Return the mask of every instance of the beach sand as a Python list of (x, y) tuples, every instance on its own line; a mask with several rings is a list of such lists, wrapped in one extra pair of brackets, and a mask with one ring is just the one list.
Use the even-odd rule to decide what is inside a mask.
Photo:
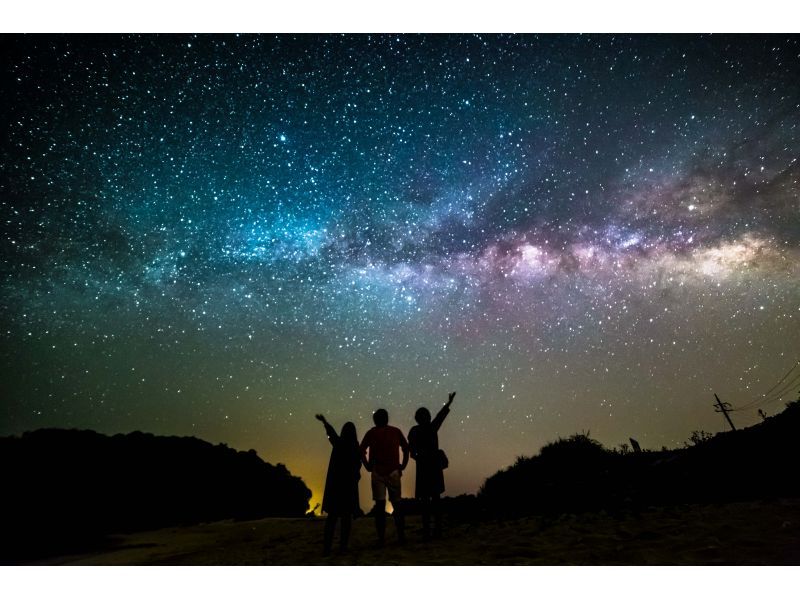
[(640, 512), (571, 514), (554, 517), (534, 516), (507, 521), (447, 522), (443, 538), (425, 543), (420, 538), (420, 517), (407, 517), (408, 543), (398, 546), (391, 517), (388, 522), (386, 547), (376, 547), (373, 519), (362, 518), (355, 520), (349, 553), (323, 557), (321, 543), (324, 519), (266, 519), (254, 521), (228, 521), (112, 536), (106, 549), (97, 552), (59, 556), (30, 564), (107, 565), (658, 565), (665, 564), (688, 565), (800, 565), (800, 498), (713, 505), (691, 505), (651, 508)]

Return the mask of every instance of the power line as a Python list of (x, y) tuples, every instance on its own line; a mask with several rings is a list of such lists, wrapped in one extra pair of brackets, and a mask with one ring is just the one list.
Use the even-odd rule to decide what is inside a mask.
[(764, 396), (754, 401), (736, 409), (737, 411), (746, 410), (750, 410), (775, 401), (785, 396), (794, 390), (800, 388), (800, 372), (795, 377), (791, 379), (784, 385), (780, 388), (776, 390), (774, 395), (768, 396)]
[(776, 396), (771, 398), (768, 400), (761, 403), (762, 406), (780, 400), (787, 395), (795, 390), (800, 390), (800, 382), (797, 384), (790, 388), (788, 388), (780, 394)]
[(780, 388), (784, 382), (800, 364), (800, 360), (797, 360), (791, 368), (786, 372), (782, 378), (767, 391), (760, 396), (734, 409), (738, 411), (755, 408), (762, 404), (773, 401), (776, 398), (769, 395), (778, 388), (778, 393), (790, 392), (793, 388), (796, 382), (800, 381), (800, 372), (790, 379), (786, 388)]
[(765, 398), (784, 382), (789, 375), (800, 365), (800, 359), (794, 363), (794, 364), (784, 375), (782, 378), (767, 391), (760, 396), (756, 398), (741, 406), (740, 409), (748, 407), (757, 403)]

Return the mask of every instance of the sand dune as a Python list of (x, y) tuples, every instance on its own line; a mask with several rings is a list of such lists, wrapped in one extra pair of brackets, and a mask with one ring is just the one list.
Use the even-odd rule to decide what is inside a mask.
[(52, 558), (35, 564), (106, 565), (397, 565), (625, 565), (679, 564), (684, 565), (727, 564), (731, 565), (800, 564), (800, 498), (715, 505), (693, 505), (650, 509), (619, 514), (595, 513), (564, 515), (556, 518), (530, 517), (506, 521), (474, 522), (450, 522), (443, 539), (427, 543), (421, 542), (419, 517), (408, 518), (409, 540), (405, 547), (396, 544), (390, 522), (384, 549), (375, 547), (373, 521), (367, 517), (355, 521), (350, 552), (322, 557), (322, 519), (285, 519), (273, 518), (243, 522), (225, 521), (216, 523), (113, 536), (106, 551)]

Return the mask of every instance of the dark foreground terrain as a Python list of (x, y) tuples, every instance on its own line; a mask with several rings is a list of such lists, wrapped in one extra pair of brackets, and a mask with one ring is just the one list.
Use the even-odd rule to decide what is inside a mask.
[(670, 564), (800, 564), (800, 477), (795, 473), (800, 456), (800, 400), (787, 405), (783, 412), (747, 429), (711, 435), (696, 431), (686, 448), (655, 451), (607, 449), (584, 433), (547, 444), (534, 457), (523, 457), (487, 479), (477, 494), (444, 499), (443, 507), (448, 519), (446, 538), (427, 544), (419, 543), (419, 507), (410, 499), (402, 507), (409, 516), (409, 544), (376, 549), (371, 517), (355, 520), (350, 554), (323, 558), (321, 554), (323, 519), (304, 517), (311, 492), (282, 465), (265, 464), (253, 451), (244, 452), (190, 438), (156, 437), (139, 433), (107, 437), (91, 432), (51, 430), (0, 440), (0, 462), (7, 463), (8, 488), (0, 538), (0, 563), (132, 564)]
[(713, 565), (800, 565), (800, 498), (736, 503), (655, 507), (638, 512), (568, 514), (555, 517), (531, 516), (513, 520), (449, 524), (443, 539), (424, 544), (419, 540), (420, 519), (409, 517), (409, 542), (403, 547), (396, 545), (390, 523), (386, 547), (375, 548), (373, 522), (369, 517), (355, 520), (350, 553), (323, 558), (321, 547), (323, 519), (292, 519), (272, 518), (241, 522), (226, 521), (113, 536), (104, 549), (32, 562), (36, 564), (103, 565), (430, 565)]

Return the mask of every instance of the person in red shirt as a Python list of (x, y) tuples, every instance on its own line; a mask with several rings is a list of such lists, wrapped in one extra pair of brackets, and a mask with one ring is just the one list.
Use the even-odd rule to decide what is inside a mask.
[[(398, 536), (398, 540), (402, 545), (405, 541), (404, 526), (404, 518), (400, 502), (401, 496), (401, 476), (409, 461), (409, 445), (403, 433), (397, 428), (388, 425), (388, 412), (384, 409), (379, 409), (372, 415), (375, 426), (366, 433), (360, 445), (362, 462), (367, 471), (371, 472), (371, 483), (373, 498), (375, 502), (375, 521), (379, 544), (383, 545), (385, 536), (386, 516), (386, 491), (394, 509), (394, 518)], [(402, 449), (402, 463), (399, 454)]]

